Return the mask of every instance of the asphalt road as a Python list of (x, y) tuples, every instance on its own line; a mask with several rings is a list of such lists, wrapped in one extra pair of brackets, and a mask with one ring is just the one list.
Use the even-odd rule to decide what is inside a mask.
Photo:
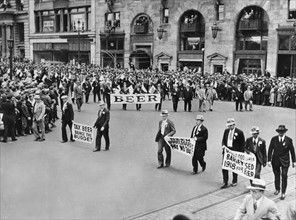
[[(264, 138), (268, 145), (272, 136), (276, 135), (275, 130), (279, 124), (284, 124), (289, 129), (287, 135), (293, 138), (295, 145), (295, 133), (296, 110), (273, 107), (254, 106), (254, 112), (235, 112), (234, 103), (228, 102), (215, 102), (214, 111), (203, 113), (205, 118), (204, 125), (209, 129), (208, 150), (205, 157), (207, 164), (206, 171), (197, 175), (192, 175), (191, 158), (177, 152), (172, 152), (172, 164), (171, 168), (157, 169), (157, 145), (154, 141), (160, 118), (160, 112), (154, 110), (154, 104), (142, 105), (142, 111), (136, 111), (135, 105), (128, 105), (127, 111), (123, 111), (120, 104), (111, 106), (110, 136), (111, 140), (110, 151), (92, 152), (94, 145), (79, 142), (60, 144), (61, 138), (60, 121), (57, 121), (57, 127), (51, 133), (47, 134), (45, 142), (33, 142), (34, 136), (19, 137), (18, 142), (0, 143), (1, 206), (0, 219), (121, 219), (147, 212), (174, 204), (217, 190), (222, 185), (221, 160), (221, 141), (227, 118), (232, 116), (237, 122), (237, 127), (243, 130), (246, 137), (250, 136), (250, 130), (253, 125), (258, 125), (261, 131), (260, 136)], [(167, 100), (163, 104), (163, 109), (168, 109), (170, 113), (169, 117), (175, 124), (177, 131), (175, 136), (188, 137), (195, 123), (195, 117), (197, 113), (197, 101), (193, 100), (193, 112), (183, 112), (183, 102), (179, 102), (179, 112), (172, 112), (172, 102)], [(93, 103), (83, 105), (82, 112), (75, 111), (75, 121), (84, 124), (93, 125), (97, 114), (98, 106)], [(262, 172), (267, 172), (271, 168), (264, 168)], [(103, 139), (102, 146), (103, 150), (105, 144)], [(244, 179), (239, 177), (239, 181)]]

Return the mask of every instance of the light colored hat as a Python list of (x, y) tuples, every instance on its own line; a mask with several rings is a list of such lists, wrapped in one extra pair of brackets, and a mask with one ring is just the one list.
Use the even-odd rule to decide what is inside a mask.
[(235, 124), (235, 120), (232, 118), (228, 118), (227, 121), (226, 126), (234, 125)]
[(104, 101), (100, 101), (99, 100), (98, 105), (104, 105), (106, 103)]
[(251, 128), (251, 132), (249, 133), (254, 134), (259, 134), (259, 127), (255, 126)]
[(256, 189), (259, 190), (267, 190), (266, 188), (266, 184), (264, 180), (262, 179), (258, 179), (256, 178), (252, 181), (251, 186), (248, 186), (247, 189), (253, 190), (251, 189), (256, 190)]
[(40, 96), (41, 95), (36, 95), (35, 94), (34, 99), (41, 99)]
[(204, 121), (204, 117), (201, 115), (197, 115), (196, 118), (196, 120), (199, 120)]
[(68, 96), (66, 95), (64, 95), (60, 98), (63, 99), (68, 99)]
[(162, 110), (161, 115), (160, 113), (161, 116), (165, 114), (168, 115), (169, 115), (168, 112), (168, 110)]

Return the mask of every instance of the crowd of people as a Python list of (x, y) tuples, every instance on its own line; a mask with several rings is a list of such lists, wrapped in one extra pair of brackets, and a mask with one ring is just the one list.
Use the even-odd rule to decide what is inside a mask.
[[(159, 128), (156, 140), (158, 144), (158, 168), (169, 167), (171, 164), (170, 149), (165, 142), (164, 137), (174, 135), (176, 130), (172, 121), (168, 119), (168, 110), (162, 110), (162, 101), (167, 99), (172, 100), (172, 108), (174, 112), (180, 111), (179, 102), (183, 99), (183, 110), (188, 112), (195, 111), (200, 112), (213, 111), (214, 100), (229, 101), (235, 102), (235, 111), (254, 111), (254, 105), (262, 105), (276, 107), (296, 108), (296, 81), (292, 78), (280, 78), (268, 76), (260, 76), (240, 74), (236, 75), (226, 73), (203, 74), (192, 71), (183, 71), (179, 70), (163, 72), (156, 69), (139, 70), (116, 68), (103, 68), (93, 65), (76, 65), (66, 64), (52, 65), (44, 63), (36, 64), (29, 62), (14, 62), (14, 67), (11, 71), (7, 62), (2, 62), (0, 68), (0, 122), (0, 133), (1, 140), (6, 144), (9, 135), (13, 141), (17, 141), (16, 137), (30, 135), (35, 135), (35, 141), (45, 141), (45, 134), (49, 132), (55, 127), (55, 123), (58, 118), (58, 108), (60, 107), (62, 114), (62, 143), (67, 142), (66, 126), (72, 127), (72, 122), (74, 115), (72, 104), (76, 104), (78, 113), (82, 110), (85, 103), (90, 103), (90, 94), (93, 93), (93, 102), (99, 102), (100, 107), (97, 120), (94, 125), (97, 130), (96, 146), (94, 152), (101, 150), (100, 137), (104, 136), (106, 143), (105, 150), (109, 150), (109, 136), (108, 131), (109, 113), (111, 109), (110, 94), (115, 93), (128, 94), (159, 93), (161, 98), (160, 103), (155, 104), (155, 110), (160, 111), (163, 118), (159, 123)], [(281, 189), (281, 198), (284, 199), (287, 185), (287, 174), (290, 161), (282, 159), (280, 155), (284, 153), (292, 156), (293, 168), (295, 164), (295, 154), (292, 142), (284, 133), (288, 130), (283, 126), (275, 130), (280, 134), (272, 139), (267, 157), (267, 152), (255, 151), (264, 143), (265, 150), (265, 140), (258, 138), (260, 128), (254, 127), (251, 132), (253, 137), (246, 141), (242, 131), (235, 127), (235, 119), (228, 119), (227, 128), (224, 132), (222, 143), (223, 147), (242, 152), (252, 152), (258, 157), (256, 167), (256, 178), (260, 178), (261, 166), (272, 165), (275, 176), (275, 195), (279, 194)], [(203, 124), (204, 118), (201, 114), (196, 116), (196, 126), (192, 129), (191, 136), (197, 142), (192, 160), (193, 174), (198, 174), (198, 161), (203, 171), (207, 168), (204, 159), (208, 135), (207, 130)], [(229, 187), (228, 170), (222, 170), (223, 178), (223, 185), (221, 189)], [(237, 174), (233, 173), (232, 183), (233, 187), (237, 185)], [(192, 109), (192, 102), (195, 98), (198, 104), (198, 109)], [(288, 152), (282, 152), (278, 149), (280, 145), (285, 146)], [(128, 110), (128, 104), (122, 104), (122, 110)], [(164, 148), (168, 156), (164, 159), (162, 152)], [(136, 110), (141, 111), (141, 104), (136, 104)], [(72, 133), (69, 141), (74, 141)], [(280, 187), (280, 176), (283, 180)], [(244, 212), (244, 206), (239, 211)]]
[[(15, 135), (19, 136), (31, 134), (38, 134), (34, 128), (35, 123), (34, 108), (37, 104), (39, 96), (45, 107), (45, 113), (41, 112), (44, 123), (44, 128), (37, 123), (39, 132), (46, 133), (55, 127), (55, 122), (58, 118), (57, 111), (59, 105), (62, 110), (63, 103), (61, 97), (68, 94), (70, 98), (77, 106), (77, 110), (81, 111), (83, 103), (89, 103), (90, 92), (93, 92), (93, 102), (105, 100), (108, 110), (111, 110), (110, 95), (115, 92), (123, 94), (159, 93), (161, 97), (161, 102), (155, 105), (155, 109), (161, 112), (162, 101), (168, 99), (172, 100), (172, 109), (176, 112), (180, 109), (179, 104), (182, 99), (184, 111), (192, 111), (192, 100), (196, 99), (198, 103), (198, 109), (193, 109), (200, 112), (213, 111), (214, 100), (229, 101), (234, 101), (236, 111), (253, 111), (253, 105), (260, 105), (296, 108), (296, 81), (292, 78), (279, 78), (267, 76), (241, 75), (233, 75), (228, 73), (202, 74), (187, 69), (183, 71), (179, 70), (163, 72), (152, 68), (145, 70), (114, 68), (104, 68), (94, 65), (79, 65), (63, 64), (53, 65), (45, 63), (35, 64), (29, 61), (21, 62), (13, 62), (13, 70), (10, 74), (9, 62), (2, 62), (0, 68), (0, 89), (1, 93), (0, 106), (0, 113), (5, 113), (5, 103), (9, 102), (14, 104), (15, 108), (14, 114), (11, 110), (4, 114), (2, 121), (7, 121), (5, 115), (9, 114), (10, 122), (6, 123), (3, 141), (7, 141), (8, 130), (15, 130)], [(138, 103), (135, 108), (140, 111), (142, 106)], [(44, 140), (44, 135), (36, 137), (40, 140)], [(122, 105), (123, 110), (127, 110), (127, 104)]]

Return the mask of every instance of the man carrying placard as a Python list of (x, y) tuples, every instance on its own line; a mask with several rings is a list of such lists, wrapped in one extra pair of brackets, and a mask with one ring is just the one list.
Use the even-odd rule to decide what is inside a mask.
[(100, 108), (98, 113), (98, 117), (93, 127), (97, 129), (96, 141), (95, 144), (95, 150), (94, 148), (93, 152), (96, 152), (101, 150), (101, 139), (103, 135), (106, 143), (105, 148), (106, 152), (107, 150), (108, 152), (110, 144), (109, 133), (109, 126), (110, 114), (109, 110), (105, 107), (105, 105), (104, 101), (99, 101), (99, 106)]
[[(244, 134), (243, 133), (240, 129), (236, 128), (235, 127), (235, 121), (232, 117), (227, 120), (226, 126), (229, 128), (225, 129), (222, 141), (223, 153), (224, 156), (224, 148), (227, 148), (233, 151), (244, 152), (245, 140)], [(228, 170), (224, 169), (222, 169), (223, 179), (224, 184), (221, 187), (221, 189), (224, 189), (228, 187)], [(231, 186), (233, 186), (233, 187), (237, 185), (238, 178), (238, 174), (237, 174), (233, 172), (233, 177)]]
[(66, 127), (69, 126), (71, 135), (70, 137), (70, 141), (73, 142), (74, 142), (72, 131), (72, 126), (74, 118), (74, 113), (72, 104), (68, 102), (68, 96), (66, 95), (64, 95), (61, 97), (62, 101), (62, 135), (62, 139), (61, 143), (66, 143), (68, 140), (67, 134)]
[(206, 167), (206, 163), (204, 160), (205, 151), (207, 150), (207, 146), (208, 132), (207, 128), (203, 125), (204, 117), (201, 115), (197, 115), (196, 118), (196, 126), (194, 126), (191, 135), (191, 139), (192, 137), (195, 141), (195, 146), (194, 153), (192, 158), (193, 174), (197, 174), (198, 168), (198, 161), (202, 167), (202, 171), (205, 171)]

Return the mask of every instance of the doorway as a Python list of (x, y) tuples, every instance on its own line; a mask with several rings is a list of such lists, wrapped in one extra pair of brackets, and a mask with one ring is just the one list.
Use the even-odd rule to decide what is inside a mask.
[(214, 65), (214, 73), (220, 73), (220, 75), (223, 71), (223, 66), (221, 65)]

